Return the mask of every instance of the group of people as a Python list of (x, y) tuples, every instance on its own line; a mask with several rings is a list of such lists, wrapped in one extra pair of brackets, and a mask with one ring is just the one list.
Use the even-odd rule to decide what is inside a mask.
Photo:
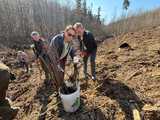
[[(50, 78), (47, 65), (50, 66), (50, 60), (55, 61), (53, 62), (57, 64), (54, 65), (56, 71), (54, 72), (57, 73), (58, 70), (63, 70), (65, 69), (65, 65), (67, 58), (68, 55), (70, 55), (74, 63), (74, 59), (81, 59), (82, 57), (83, 61), (84, 68), (83, 70), (85, 79), (89, 78), (88, 77), (87, 66), (88, 59), (90, 56), (91, 70), (91, 76), (92, 80), (96, 80), (96, 71), (95, 66), (96, 68), (96, 62), (95, 64), (96, 57), (97, 45), (95, 39), (93, 35), (90, 31), (86, 30), (82, 24), (83, 23), (75, 23), (74, 25), (70, 25), (65, 28), (64, 32), (57, 35), (53, 37), (50, 41), (46, 41), (41, 38), (39, 33), (35, 31), (31, 33), (31, 36), (33, 40), (34, 44), (35, 52), (37, 57), (41, 57), (42, 58), (41, 61), (42, 67), (45, 72), (46, 79), (48, 79)], [(57, 75), (57, 79), (60, 79), (58, 74), (55, 75), (55, 78)]]
[[(54, 75), (55, 80), (62, 81), (63, 81), (64, 77), (65, 64), (67, 59), (67, 56), (70, 55), (73, 60), (73, 62), (77, 64), (78, 63), (80, 62), (80, 59), (83, 59), (83, 64), (84, 68), (83, 70), (85, 79), (88, 79), (87, 64), (88, 59), (90, 56), (91, 72), (91, 76), (92, 80), (96, 80), (96, 62), (95, 64), (96, 57), (97, 45), (94, 37), (92, 33), (91, 32), (86, 30), (82, 24), (83, 23), (75, 23), (74, 25), (70, 25), (65, 28), (64, 32), (59, 34), (55, 36), (49, 41), (43, 39), (38, 32), (34, 31), (31, 34), (32, 41), (34, 46), (32, 46), (35, 55), (38, 60), (39, 58), (42, 67), (45, 73), (45, 76), (47, 80), (52, 79), (53, 74), (49, 71), (51, 66), (55, 69), (52, 69), (55, 74)], [(8, 88), (10, 78), (11, 79), (13, 79), (13, 74), (11, 74), (9, 69), (7, 66), (0, 62), (0, 117), (3, 115), (5, 103), (9, 105), (8, 99), (7, 101), (6, 96), (6, 92)], [(29, 71), (28, 64), (27, 64), (29, 60), (28, 61), (27, 55), (24, 51), (19, 51), (18, 54), (18, 58), (21, 64), (26, 67), (26, 71)], [(17, 109), (14, 109), (10, 107), (9, 111), (15, 114), (17, 111)]]

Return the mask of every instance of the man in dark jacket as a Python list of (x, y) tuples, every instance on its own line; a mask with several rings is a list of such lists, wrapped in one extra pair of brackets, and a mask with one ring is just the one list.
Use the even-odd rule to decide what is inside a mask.
[(73, 39), (75, 35), (75, 31), (72, 25), (68, 25), (70, 26), (67, 26), (63, 33), (61, 34), (56, 35), (51, 41), (50, 46), (49, 44), (48, 54), (50, 58), (51, 62), (52, 63), (54, 67), (54, 71), (55, 79), (58, 83), (58, 86), (61, 86), (63, 84), (64, 76), (65, 63), (68, 55), (70, 55), (73, 59), (74, 54), (74, 50), (72, 49), (71, 44), (70, 44)]
[(84, 66), (84, 73), (86, 80), (87, 78), (87, 63), (89, 56), (90, 58), (91, 66), (92, 80), (96, 80), (96, 73), (95, 68), (96, 64), (95, 63), (96, 57), (97, 45), (94, 37), (92, 33), (86, 30), (85, 29), (81, 23), (76, 23), (74, 26), (75, 29), (78, 36), (78, 39), (80, 43), (80, 49), (82, 58), (83, 56)]
[(48, 62), (48, 57), (47, 53), (48, 45), (47, 41), (40, 37), (39, 33), (35, 31), (34, 30), (31, 34), (32, 39), (34, 44), (34, 48), (33, 49), (37, 59), (38, 58), (39, 58), (43, 71), (44, 69), (45, 75), (45, 76), (47, 80), (50, 79), (50, 75), (48, 70), (47, 65), (49, 61)]

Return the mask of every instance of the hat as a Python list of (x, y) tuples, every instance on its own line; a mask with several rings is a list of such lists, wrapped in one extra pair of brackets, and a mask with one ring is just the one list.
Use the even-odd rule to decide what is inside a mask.
[(31, 34), (31, 36), (38, 35), (40, 34), (36, 31), (33, 31)]

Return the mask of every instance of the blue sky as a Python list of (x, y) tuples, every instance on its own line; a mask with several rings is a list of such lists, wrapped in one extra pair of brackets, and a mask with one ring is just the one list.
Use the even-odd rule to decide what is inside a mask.
[[(93, 13), (96, 14), (97, 12), (98, 7), (101, 6), (102, 11), (101, 12), (102, 15), (101, 18), (104, 18), (106, 23), (109, 23), (113, 17), (113, 16), (117, 16), (117, 17), (121, 16), (121, 14), (125, 11), (122, 8), (123, 0), (87, 0), (87, 4), (89, 8), (93, 2)], [(128, 12), (132, 12), (132, 13), (136, 12), (136, 13), (140, 10), (142, 11), (149, 10), (159, 7), (160, 7), (160, 0), (130, 0), (130, 6)], [(69, 2), (68, 1), (75, 3), (73, 2), (76, 0), (58, 0), (56, 1), (61, 1), (63, 3), (64, 1), (68, 4)], [(70, 4), (71, 6), (73, 5), (71, 2)]]

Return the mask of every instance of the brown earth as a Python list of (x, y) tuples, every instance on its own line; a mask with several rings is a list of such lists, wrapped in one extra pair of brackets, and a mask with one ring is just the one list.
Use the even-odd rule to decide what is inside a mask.
[[(160, 46), (160, 27), (156, 27), (154, 28), (150, 28), (132, 33), (125, 34), (115, 38), (107, 40), (100, 45), (98, 49), (97, 60), (97, 79), (96, 83), (91, 80), (88, 81), (88, 86), (86, 89), (86, 82), (81, 78), (81, 105), (78, 111), (74, 113), (68, 113), (64, 112), (61, 102), (55, 96), (53, 87), (50, 81), (44, 80), (44, 75), (40, 71), (37, 63), (33, 63), (33, 72), (29, 75), (25, 73), (19, 68), (13, 68), (13, 70), (18, 76), (17, 80), (11, 83), (9, 87), (8, 96), (12, 101), (12, 106), (17, 106), (21, 108), (15, 119), (18, 120), (61, 120), (132, 120), (133, 118), (132, 110), (132, 106), (136, 107), (144, 120), (160, 120)], [(128, 48), (118, 48), (123, 43), (127, 43), (131, 46)], [(9, 56), (10, 60), (13, 57)]]

